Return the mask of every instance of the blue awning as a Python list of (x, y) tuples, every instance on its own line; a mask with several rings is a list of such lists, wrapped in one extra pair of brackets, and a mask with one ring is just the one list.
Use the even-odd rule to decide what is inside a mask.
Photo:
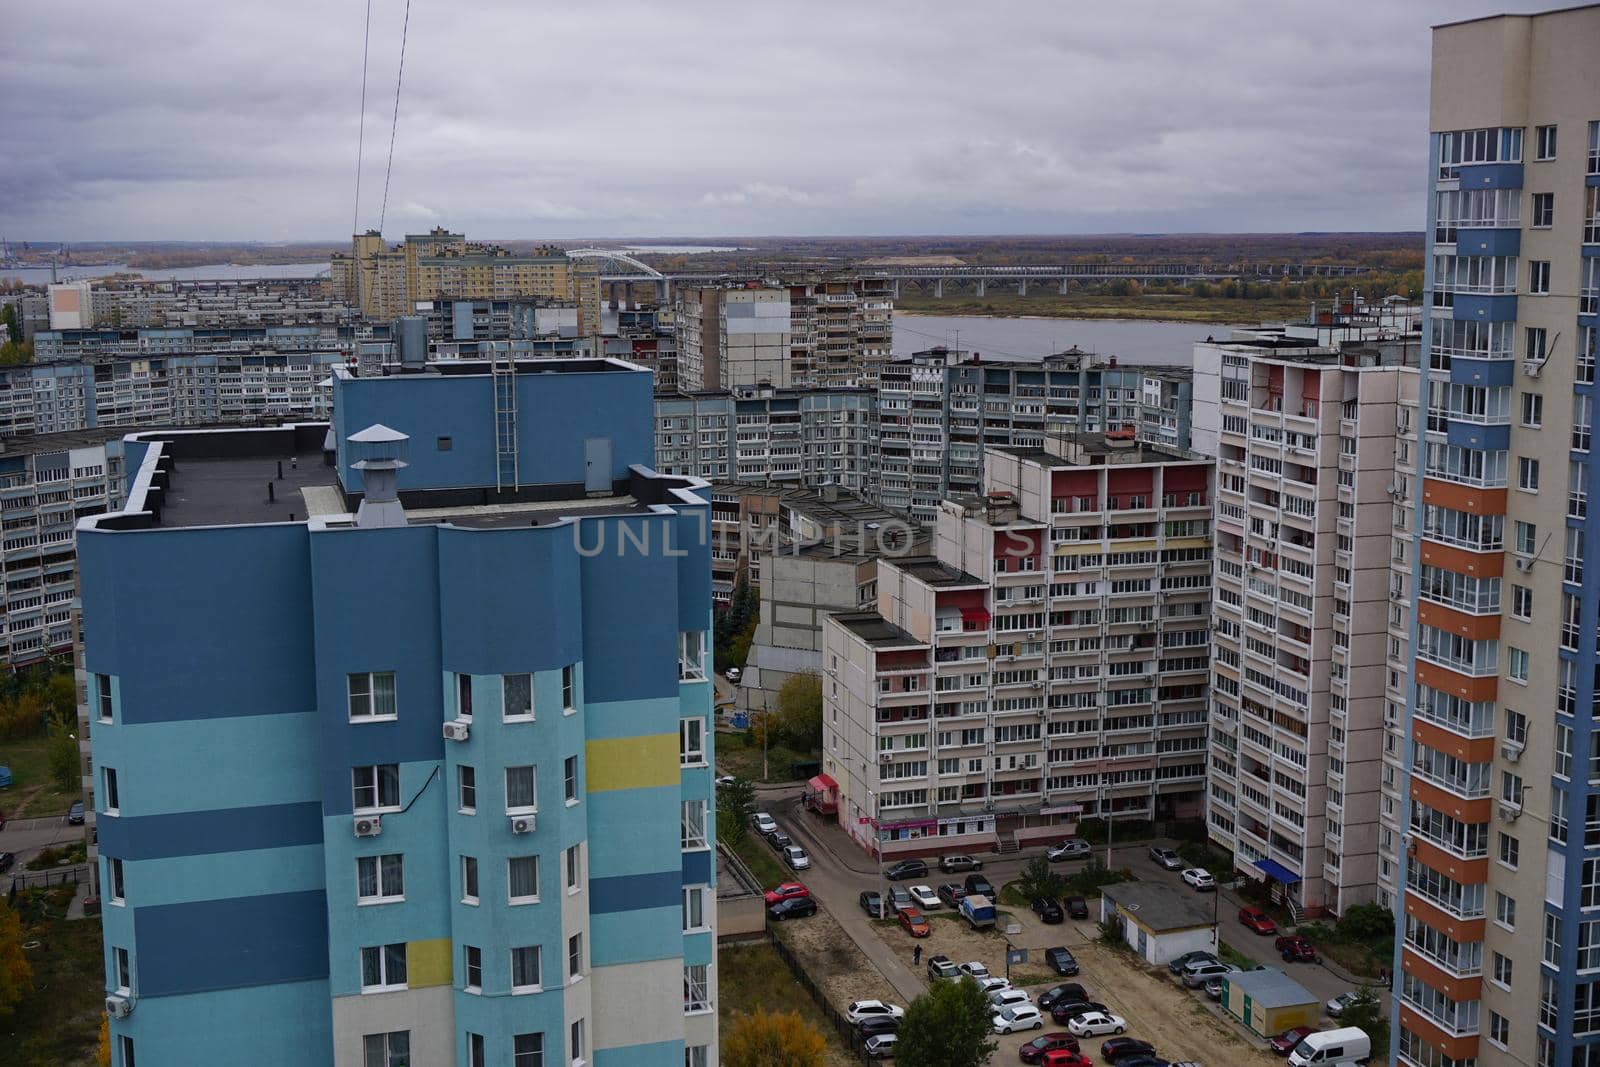
[(1255, 861), (1254, 865), (1272, 879), (1284, 884), (1292, 884), (1300, 881), (1302, 877), (1271, 859), (1260, 859)]

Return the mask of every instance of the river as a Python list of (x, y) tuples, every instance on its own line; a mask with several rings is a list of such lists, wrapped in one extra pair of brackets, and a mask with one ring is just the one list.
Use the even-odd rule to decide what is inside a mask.
[(1075, 346), (1129, 363), (1190, 366), (1193, 344), (1210, 336), (1225, 337), (1230, 329), (1222, 325), (1140, 320), (921, 315), (896, 312), (893, 319), (893, 353), (899, 357), (942, 344), (975, 352), (997, 360), (1036, 358)]

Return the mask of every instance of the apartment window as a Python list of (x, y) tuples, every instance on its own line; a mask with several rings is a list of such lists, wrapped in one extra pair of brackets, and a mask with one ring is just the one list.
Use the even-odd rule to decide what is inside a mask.
[(107, 865), (109, 896), (109, 902), (115, 904), (125, 904), (125, 896), (123, 860), (117, 858), (107, 858)]
[(464, 964), (464, 991), (474, 993), (482, 993), (482, 951), (480, 947), (467, 945), (463, 946)]
[(1514, 525), (1514, 551), (1518, 554), (1526, 556), (1534, 556), (1538, 553), (1537, 536), (1537, 525), (1532, 523), (1517, 521)]
[(404, 899), (403, 858), (401, 854), (357, 857), (358, 889), (358, 904), (390, 903)]
[(129, 995), (132, 991), (131, 963), (128, 949), (118, 947), (113, 949), (114, 963), (116, 974), (116, 992), (123, 995)]
[(1547, 912), (1544, 916), (1544, 923), (1542, 945), (1542, 958), (1545, 963), (1559, 967), (1561, 944), (1560, 918)]
[(1557, 722), (1554, 727), (1554, 760), (1551, 773), (1565, 779), (1571, 779), (1574, 730), (1564, 723)]
[(1495, 951), (1492, 958), (1492, 968), (1491, 973), (1493, 981), (1509, 991), (1511, 987), (1513, 978), (1513, 960)]
[(564, 855), (565, 877), (566, 887), (569, 893), (577, 892), (581, 887), (581, 868), (579, 846), (575, 845), (565, 850)]
[(529, 765), (508, 767), (505, 770), (505, 809), (507, 814), (520, 814), (531, 813), (537, 811), (535, 767)]
[(707, 803), (702, 799), (682, 801), (681, 810), (681, 847), (684, 851), (707, 848), (706, 823)]
[(1518, 488), (1522, 490), (1537, 492), (1539, 485), (1540, 463), (1537, 459), (1520, 457), (1518, 461)]
[(1557, 126), (1551, 125), (1535, 126), (1535, 161), (1547, 161), (1556, 159), (1557, 137)]
[(457, 706), (457, 717), (466, 720), (471, 720), (473, 712), (472, 685), (472, 675), (459, 673), (456, 676)]
[(692, 965), (684, 967), (684, 1012), (691, 1013), (709, 1011), (711, 1007), (709, 996), (709, 969), (707, 965)]
[(1522, 425), (1526, 427), (1537, 428), (1542, 425), (1542, 395), (1523, 392), (1521, 396), (1522, 418)]
[(580, 1019), (573, 1022), (569, 1028), (570, 1051), (572, 1064), (576, 1067), (583, 1063), (583, 1053), (585, 1045), (585, 1031), (584, 1020)]
[(679, 642), (679, 681), (702, 681), (706, 679), (705, 666), (704, 631), (681, 631)]
[(1502, 784), (1500, 792), (1500, 799), (1506, 803), (1520, 805), (1522, 801), (1524, 786), (1521, 776), (1508, 772), (1502, 772)]
[(1508, 929), (1514, 929), (1516, 918), (1516, 901), (1502, 892), (1496, 891), (1495, 896), (1495, 921)]
[(539, 946), (524, 946), (511, 948), (511, 969), (513, 994), (537, 992), (542, 985), (542, 969), (541, 950)]
[(1531, 618), (1533, 603), (1533, 595), (1530, 588), (1512, 584), (1512, 616), (1526, 620)]
[(462, 903), (475, 905), (479, 903), (479, 879), (478, 862), (476, 857), (464, 855), (460, 857), (462, 877)]
[(532, 675), (527, 673), (515, 673), (502, 675), (502, 710), (503, 718), (508, 721), (531, 721), (534, 717), (534, 708)]
[(398, 810), (400, 806), (399, 785), (399, 769), (397, 763), (371, 766), (355, 767), (352, 771), (353, 793), (353, 806), (356, 811), (373, 811)]
[(111, 676), (102, 674), (96, 676), (96, 697), (99, 719), (104, 722), (110, 722), (113, 718), (113, 706)]
[(135, 1058), (135, 1046), (132, 1038), (124, 1035), (118, 1035), (118, 1048), (120, 1055), (120, 1067), (136, 1067)]
[(1551, 265), (1549, 261), (1533, 261), (1529, 260), (1529, 293), (1537, 295), (1547, 295), (1550, 291)]
[(460, 812), (464, 814), (473, 814), (476, 810), (476, 795), (475, 768), (467, 765), (459, 765), (457, 773), (458, 781), (458, 807)]
[(696, 717), (680, 719), (680, 765), (685, 766), (706, 766), (705, 737), (705, 719)]
[(706, 928), (706, 886), (691, 886), (683, 888), (682, 897), (682, 928), (684, 932), (698, 931)]
[(410, 1052), (409, 1031), (396, 1031), (392, 1032), (363, 1035), (363, 1067), (413, 1067)]
[(508, 858), (508, 903), (514, 905), (538, 902), (539, 897), (539, 858), (535, 856), (521, 856)]
[(568, 756), (564, 762), (564, 793), (566, 803), (570, 805), (578, 803), (578, 762), (576, 756)]
[(352, 721), (369, 721), (393, 719), (397, 716), (395, 677), (394, 672), (361, 672), (347, 675), (348, 691), (349, 717)]
[(567, 945), (567, 974), (569, 980), (575, 980), (583, 976), (583, 933), (577, 933), (568, 938)]
[(1532, 197), (1532, 219), (1531, 224), (1533, 228), (1551, 228), (1553, 224), (1554, 193), (1534, 193)]
[(402, 943), (361, 948), (361, 984), (363, 992), (383, 991), (405, 988), (407, 983), (407, 945)]
[(544, 1067), (544, 1042), (542, 1033), (513, 1035), (513, 1067)]
[(685, 1046), (685, 1067), (709, 1067), (709, 1046), (700, 1045), (696, 1046)]
[(1520, 842), (1516, 839), (1502, 832), (1498, 834), (1499, 856), (1500, 863), (1513, 870), (1518, 866), (1520, 851)]
[(1489, 1011), (1489, 1041), (1503, 1048), (1509, 1043), (1509, 1025), (1507, 1020), (1497, 1012)]
[(1526, 744), (1527, 718), (1521, 713), (1507, 709), (1505, 713), (1505, 739), (1521, 744)]
[(487, 1067), (486, 1044), (484, 1036), (479, 1034), (468, 1032), (468, 1067)]
[(562, 668), (561, 680), (562, 696), (562, 704), (564, 712), (571, 712), (575, 710), (575, 666), (569, 665)]
[(1529, 657), (1526, 651), (1513, 647), (1508, 647), (1508, 676), (1510, 680), (1526, 684), (1529, 678)]
[[(1576, 395), (1573, 402), (1573, 422), (1571, 448), (1578, 451), (1589, 451), (1591, 442), (1593, 399), (1590, 395)], [(1589, 261), (1600, 264), (1600, 258)]]

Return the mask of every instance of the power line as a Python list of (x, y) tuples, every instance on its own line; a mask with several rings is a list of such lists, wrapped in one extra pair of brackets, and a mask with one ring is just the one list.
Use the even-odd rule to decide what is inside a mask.
[(399, 65), (398, 69), (394, 108), (383, 197), (380, 218), (379, 232), (382, 232), (385, 219), (393, 155), (398, 119), (398, 114), (403, 76), (405, 51), (409, 21), (410, 0), (407, 0), (404, 15)]
[(371, 0), (367, 0), (366, 13), (366, 22), (364, 31), (360, 119), (358, 129), (358, 153), (355, 186), (355, 201), (351, 231), (353, 235), (359, 231), (359, 207), (362, 160), (364, 148), (364, 126), (368, 55), (370, 35)]

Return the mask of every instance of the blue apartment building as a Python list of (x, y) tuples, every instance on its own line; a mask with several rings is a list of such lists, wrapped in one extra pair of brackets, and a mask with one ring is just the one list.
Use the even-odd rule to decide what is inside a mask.
[(335, 371), (331, 421), (278, 427), (131, 433), (125, 441), (127, 495), (121, 510), (81, 521), (78, 533), (108, 1005), (115, 1067), (213, 1065), (709, 1067), (717, 1062), (708, 513), (706, 483), (654, 472), (650, 373), (620, 360), (578, 359), (522, 363), (451, 360), (374, 378)]

